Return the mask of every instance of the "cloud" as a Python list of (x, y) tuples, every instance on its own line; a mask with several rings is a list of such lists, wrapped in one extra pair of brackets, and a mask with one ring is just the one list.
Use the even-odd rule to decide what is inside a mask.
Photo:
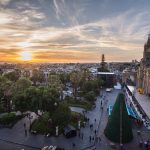
[(0, 0), (0, 5), (4, 5), (5, 7), (5, 5), (10, 4), (8, 3), (12, 0)]
[[(15, 59), (21, 50), (28, 50), (34, 53), (34, 59), (38, 61), (49, 61), (55, 60), (67, 61), (69, 58), (69, 62), (74, 61), (90, 62), (99, 61), (101, 53), (105, 53), (107, 60), (126, 60), (130, 60), (132, 57), (140, 59), (143, 49), (143, 45), (145, 41), (146, 34), (150, 28), (150, 19), (149, 21), (150, 14), (148, 10), (144, 10), (140, 9), (138, 11), (134, 8), (124, 11), (121, 13), (114, 14), (93, 21), (81, 23), (80, 20), (82, 15), (86, 15), (85, 11), (89, 1), (85, 1), (78, 3), (73, 0), (71, 4), (63, 0), (53, 0), (53, 5), (55, 9), (56, 16), (58, 21), (62, 23), (69, 24), (65, 26), (54, 26), (50, 24), (54, 21), (53, 20), (47, 21), (48, 17), (44, 10), (39, 7), (35, 7), (35, 5), (30, 5), (27, 3), (23, 3), (19, 4), (18, 8), (0, 8), (0, 19), (1, 17), (0, 26), (1, 31), (0, 34), (0, 50), (1, 54), (7, 54), (12, 58), (14, 54)], [(29, 43), (25, 48), (18, 43), (23, 43)]]

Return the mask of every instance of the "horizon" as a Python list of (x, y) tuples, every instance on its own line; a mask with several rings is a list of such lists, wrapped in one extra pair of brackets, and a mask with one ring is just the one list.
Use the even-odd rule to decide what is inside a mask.
[(0, 2), (0, 15), (1, 19), (0, 26), (1, 31), (0, 36), (0, 62), (23, 63), (95, 63), (99, 63), (101, 59), (101, 54), (105, 54), (106, 60), (108, 62), (130, 62), (135, 59), (140, 61), (143, 55), (144, 45), (148, 37), (148, 33), (150, 28), (150, 20), (149, 22), (150, 12), (149, 7), (150, 1), (146, 0), (140, 1), (141, 0), (124, 1), (116, 0), (115, 2), (112, 0), (82, 0), (84, 1), (76, 0), (35, 0), (4, 0)]

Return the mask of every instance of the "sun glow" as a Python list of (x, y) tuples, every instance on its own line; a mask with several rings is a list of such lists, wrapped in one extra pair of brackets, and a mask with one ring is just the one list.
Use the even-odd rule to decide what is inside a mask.
[(27, 42), (21, 42), (17, 44), (19, 46), (23, 48), (31, 46), (31, 43)]
[(28, 51), (23, 51), (20, 53), (21, 59), (21, 60), (26, 61), (32, 60), (32, 53)]

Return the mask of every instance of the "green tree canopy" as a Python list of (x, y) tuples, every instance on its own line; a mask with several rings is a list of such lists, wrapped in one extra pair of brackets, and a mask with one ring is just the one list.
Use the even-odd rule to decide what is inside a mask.
[(21, 78), (18, 80), (17, 81), (15, 84), (15, 87), (14, 87), (16, 91), (16, 92), (23, 91), (24, 91), (31, 86), (31, 81), (25, 78)]
[(57, 125), (63, 127), (68, 124), (71, 118), (71, 111), (66, 103), (61, 103), (57, 108), (54, 113), (52, 117), (52, 122), (55, 124), (53, 125)]

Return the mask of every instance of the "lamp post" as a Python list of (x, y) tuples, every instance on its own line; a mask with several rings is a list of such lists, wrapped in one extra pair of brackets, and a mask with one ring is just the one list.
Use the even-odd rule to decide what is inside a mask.
[(78, 128), (80, 131), (80, 126), (81, 122), (79, 119), (78, 124)]
[(56, 126), (56, 136), (58, 136), (58, 126)]

